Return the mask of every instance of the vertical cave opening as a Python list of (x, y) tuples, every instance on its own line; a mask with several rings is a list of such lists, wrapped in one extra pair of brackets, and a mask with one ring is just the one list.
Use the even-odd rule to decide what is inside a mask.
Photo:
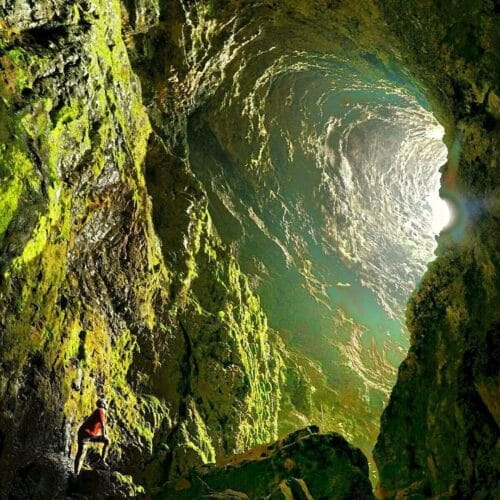
[[(487, 497), (496, 487), (494, 470), (498, 437), (498, 203), (496, 149), (500, 108), (496, 79), (494, 8), (478, 1), (443, 12), (443, 4), (340, 0), (232, 2), (213, 0), (90, 2), (66, 7), (58, 0), (30, 7), (15, 1), (2, 7), (1, 64), (5, 68), (0, 115), (5, 124), (0, 155), (4, 196), (2, 278), (0, 297), (2, 420), (12, 432), (0, 435), (0, 458), (6, 465), (0, 484), (9, 496), (69, 495), (81, 480), (69, 475), (71, 453), (80, 443), (78, 428), (98, 392), (110, 398), (111, 471), (84, 473), (82, 486), (141, 495), (146, 486), (148, 495), (193, 497), (205, 487), (207, 496), (258, 486), (263, 496), (285, 494), (330, 498), (339, 488), (371, 496), (364, 456), (338, 436), (325, 435), (320, 448), (303, 446), (309, 432), (288, 433), (315, 423), (325, 432), (337, 431), (371, 458), (372, 450), (381, 478), (378, 492), (385, 496)], [(299, 459), (275, 446), (255, 446), (275, 439), (277, 432), (299, 445)], [(449, 157), (445, 181), (455, 192), (441, 186), (441, 167)], [(451, 134), (445, 142), (433, 106)], [(413, 345), (408, 353), (405, 304)], [(253, 461), (265, 466), (256, 483)], [(243, 483), (229, 469), (239, 462)], [(267, 452), (278, 455), (279, 461), (263, 460)], [(250, 454), (219, 460), (251, 448)], [(339, 466), (333, 459), (349, 450)], [(43, 433), (35, 423), (44, 416)], [(440, 191), (455, 202), (453, 210)]]

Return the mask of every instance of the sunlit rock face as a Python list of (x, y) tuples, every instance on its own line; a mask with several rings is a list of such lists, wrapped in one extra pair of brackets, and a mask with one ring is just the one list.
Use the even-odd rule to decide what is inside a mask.
[[(248, 97), (239, 96), (245, 107), (220, 108), (215, 100), (205, 125), (216, 134), (220, 146), (228, 161), (249, 170), (249, 185), (235, 181), (234, 177), (214, 170), (218, 177), (206, 176), (228, 213), (239, 199), (249, 201), (248, 188), (253, 191), (256, 204), (247, 210), (255, 225), (269, 222), (267, 229), (273, 235), (287, 265), (299, 254), (305, 271), (304, 258), (310, 257), (314, 268), (315, 258), (305, 252), (309, 243), (320, 246), (325, 254), (336, 254), (366, 287), (373, 291), (377, 301), (391, 317), (400, 317), (403, 304), (432, 256), (435, 245), (431, 202), (438, 198), (439, 168), (446, 160), (446, 149), (441, 139), (445, 131), (411, 94), (411, 83), (406, 81), (409, 90), (382, 80), (356, 85), (348, 63), (314, 65), (285, 64), (268, 70), (266, 79), (260, 76)], [(228, 138), (222, 125), (226, 112), (230, 121), (241, 115), (240, 125)], [(260, 149), (249, 154), (243, 146), (253, 139), (248, 129), (259, 131)], [(196, 160), (198, 138), (208, 130), (200, 126), (190, 137), (192, 157)], [(200, 177), (204, 176), (207, 158), (193, 163)], [(322, 281), (320, 276), (303, 275), (311, 288)], [(364, 75), (381, 76), (375, 65), (366, 65)], [(231, 204), (227, 198), (226, 185), (235, 193)], [(302, 58), (307, 59), (307, 54), (299, 54), (289, 59)], [(242, 72), (239, 77), (249, 76)]]
[(340, 430), (369, 452), (375, 438), (380, 413), (395, 380), (396, 370), (409, 344), (402, 320), (405, 302), (431, 260), (435, 246), (430, 200), (438, 198), (440, 167), (446, 161), (446, 149), (441, 140), (444, 132), (430, 112), (422, 95), (396, 65), (385, 65), (376, 57), (354, 53), (354, 47), (340, 51), (341, 41), (325, 41), (326, 34), (311, 24), (295, 24), (292, 16), (276, 32), (263, 30), (260, 35), (249, 28), (233, 61), (226, 67), (217, 91), (189, 121), (188, 136), (191, 166), (209, 194), (209, 207), (221, 236), (236, 250), (245, 272), (250, 275), (272, 324), (283, 336), (297, 363), (305, 367), (307, 384), (313, 386), (312, 403), (308, 408), (285, 401), (281, 421), (282, 432), (297, 426), (299, 422), (320, 419), (325, 427)]

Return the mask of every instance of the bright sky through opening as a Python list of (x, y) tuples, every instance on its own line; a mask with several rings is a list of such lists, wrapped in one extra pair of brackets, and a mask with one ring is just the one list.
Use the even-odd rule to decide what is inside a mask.
[(438, 234), (450, 224), (452, 214), (450, 207), (448, 203), (443, 199), (442, 199), (437, 192), (436, 196), (429, 196), (429, 203), (431, 207), (432, 212), (432, 216), (431, 227), (434, 234)]

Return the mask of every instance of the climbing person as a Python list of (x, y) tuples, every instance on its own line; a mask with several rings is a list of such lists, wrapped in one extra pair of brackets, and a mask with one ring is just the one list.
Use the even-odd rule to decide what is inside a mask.
[(101, 455), (103, 464), (107, 467), (106, 459), (106, 455), (109, 447), (110, 441), (107, 435), (106, 424), (106, 412), (108, 408), (108, 403), (104, 397), (100, 397), (96, 403), (97, 408), (94, 411), (83, 423), (78, 430), (78, 447), (74, 466), (76, 476), (80, 473), (81, 466), (83, 461), (82, 459), (85, 446), (90, 443), (103, 443), (103, 446)]

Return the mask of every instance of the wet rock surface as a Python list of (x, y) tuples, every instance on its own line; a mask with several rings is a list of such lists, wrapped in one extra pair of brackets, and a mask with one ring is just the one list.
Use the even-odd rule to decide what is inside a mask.
[(318, 428), (313, 426), (293, 433), (282, 440), (266, 446), (260, 446), (241, 455), (233, 457), (216, 466), (207, 466), (191, 471), (189, 475), (180, 478), (163, 488), (156, 498), (161, 499), (224, 498), (259, 499), (263, 498), (278, 499), (367, 499), (374, 498), (368, 476), (368, 463), (361, 451), (349, 445), (343, 437), (335, 433), (319, 434)]

